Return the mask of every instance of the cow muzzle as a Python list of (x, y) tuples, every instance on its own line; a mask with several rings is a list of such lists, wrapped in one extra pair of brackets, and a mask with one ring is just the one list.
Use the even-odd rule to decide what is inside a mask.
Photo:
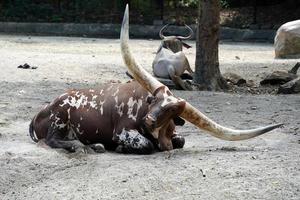
[(156, 120), (157, 122), (156, 118), (151, 115), (149, 115), (149, 114), (144, 117), (144, 122), (147, 128), (151, 130), (154, 130), (156, 127), (156, 123), (157, 125)]

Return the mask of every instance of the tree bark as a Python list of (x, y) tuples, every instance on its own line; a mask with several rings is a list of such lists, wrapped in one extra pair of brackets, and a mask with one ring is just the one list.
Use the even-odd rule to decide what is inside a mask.
[(227, 83), (221, 75), (219, 67), (218, 49), (219, 39), (219, 27), (220, 7), (219, 0), (200, 0), (199, 5), (199, 11), (196, 40), (196, 50), (195, 73), (194, 82), (199, 85), (201, 89), (207, 90), (211, 90), (220, 91), (228, 89)]

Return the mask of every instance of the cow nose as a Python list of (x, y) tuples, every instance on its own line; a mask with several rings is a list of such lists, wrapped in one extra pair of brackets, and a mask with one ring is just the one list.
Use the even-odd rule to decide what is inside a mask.
[(155, 121), (155, 120), (152, 116), (148, 115), (147, 117), (146, 115), (145, 122), (150, 126), (154, 125)]

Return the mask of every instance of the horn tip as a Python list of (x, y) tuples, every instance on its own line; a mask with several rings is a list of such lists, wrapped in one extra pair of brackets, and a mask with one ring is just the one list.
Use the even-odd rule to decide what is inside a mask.
[(285, 124), (283, 123), (278, 123), (280, 124), (275, 124), (274, 127), (279, 128), (283, 128)]

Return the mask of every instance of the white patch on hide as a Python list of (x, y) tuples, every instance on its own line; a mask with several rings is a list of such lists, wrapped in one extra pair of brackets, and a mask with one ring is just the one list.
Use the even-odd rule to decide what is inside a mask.
[(76, 97), (70, 96), (68, 98), (64, 99), (62, 104), (58, 105), (62, 107), (64, 107), (62, 106), (68, 105), (72, 107), (76, 107), (77, 110), (81, 105), (83, 107), (87, 105), (88, 103), (88, 97), (82, 94), (78, 96), (78, 99), (74, 98)]
[[(133, 100), (133, 97), (130, 97), (127, 104), (128, 108), (127, 115), (128, 118), (134, 120), (135, 122), (138, 115), (139, 109), (141, 108), (142, 104), (143, 103), (141, 99), (135, 100)], [(134, 105), (137, 105), (137, 109), (135, 115), (133, 115), (133, 111)]]
[(99, 94), (102, 95), (104, 90), (102, 88)]
[(125, 146), (129, 146), (133, 148), (139, 149), (144, 148), (147, 144), (148, 143), (145, 137), (140, 134), (137, 130), (132, 130), (126, 131), (124, 128), (121, 133), (118, 135), (120, 142), (124, 144)]
[(116, 91), (112, 94), (113, 97), (116, 96), (119, 91), (119, 86)]
[(118, 105), (118, 96), (114, 96), (116, 97), (114, 98), (116, 102), (115, 107), (117, 111), (117, 112), (121, 118), (122, 114), (123, 116), (123, 112), (124, 106), (125, 105), (122, 101), (120, 105)]
[(103, 115), (103, 108), (105, 101), (106, 100), (101, 101), (100, 99), (100, 105), (99, 103), (100, 109), (100, 114)]
[(70, 120), (70, 108), (68, 108), (67, 112), (68, 116), (68, 120)]
[(123, 101), (120, 105), (116, 105), (115, 107), (117, 108), (117, 112), (121, 118), (122, 114), (123, 116), (124, 105), (125, 105)]
[(58, 128), (61, 129), (65, 128), (67, 124), (63, 123), (62, 121), (57, 115), (51, 114), (50, 117), (51, 115), (50, 119), (53, 121), (52, 125), (56, 125), (54, 126)]

